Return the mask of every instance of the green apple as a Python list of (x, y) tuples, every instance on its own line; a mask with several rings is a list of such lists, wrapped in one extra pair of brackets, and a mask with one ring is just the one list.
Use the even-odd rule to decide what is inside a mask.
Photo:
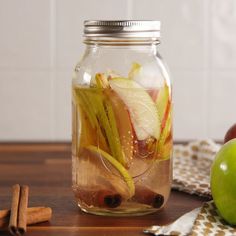
[(114, 78), (109, 81), (111, 87), (118, 95), (123, 101), (127, 107), (129, 112), (133, 127), (137, 136), (138, 140), (144, 140), (151, 136), (159, 140), (160, 132), (160, 122), (156, 105), (155, 104), (145, 89), (136, 82), (132, 80), (125, 78)]
[(227, 222), (231, 224), (236, 225), (236, 139), (232, 139), (232, 140), (223, 145), (219, 152), (217, 154), (213, 163), (211, 170), (211, 189), (213, 198), (217, 208), (220, 214)]

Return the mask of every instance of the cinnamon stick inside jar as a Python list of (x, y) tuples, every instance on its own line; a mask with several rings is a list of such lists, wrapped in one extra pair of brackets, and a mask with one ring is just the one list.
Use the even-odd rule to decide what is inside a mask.
[(120, 194), (114, 191), (106, 189), (94, 190), (96, 189), (81, 189), (81, 188), (77, 190), (76, 197), (81, 201), (85, 203), (90, 206), (92, 205), (95, 206), (100, 207), (115, 208), (119, 206), (121, 204), (122, 198)]
[(133, 198), (138, 202), (144, 204), (149, 205), (155, 208), (159, 208), (163, 205), (164, 201), (164, 199), (163, 195), (157, 193), (146, 187), (147, 186), (136, 185), (135, 188), (135, 194)]

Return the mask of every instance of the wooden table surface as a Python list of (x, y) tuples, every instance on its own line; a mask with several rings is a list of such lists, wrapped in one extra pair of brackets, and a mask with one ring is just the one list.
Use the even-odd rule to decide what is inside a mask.
[[(127, 235), (131, 236), (136, 235), (145, 235), (141, 230), (152, 225), (161, 225), (170, 223), (185, 213), (201, 205), (207, 199), (175, 191), (172, 191), (170, 198), (164, 209), (154, 214), (144, 216), (130, 217), (115, 217), (95, 216), (81, 212), (75, 203), (71, 189), (71, 165), (70, 144), (62, 144), (0, 144), (0, 209), (9, 209), (11, 200), (11, 186), (17, 183), (22, 184), (26, 184), (30, 186), (29, 206), (50, 206), (53, 210), (53, 216), (51, 221), (28, 227), (26, 235), (33, 236), (45, 235), (56, 236), (64, 235), (68, 236), (73, 235), (80, 235), (84, 236), (97, 234), (112, 236)], [(0, 235), (11, 235), (6, 231), (0, 230)]]

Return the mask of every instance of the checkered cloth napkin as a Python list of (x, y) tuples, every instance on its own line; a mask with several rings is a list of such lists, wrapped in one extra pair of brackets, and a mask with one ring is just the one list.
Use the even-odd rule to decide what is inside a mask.
[(196, 141), (191, 142), (186, 145), (175, 145), (173, 155), (173, 183), (172, 188), (192, 194), (196, 194), (202, 196), (211, 198), (210, 183), (210, 171), (213, 159), (220, 148), (220, 146), (211, 140), (202, 140)]
[[(175, 145), (173, 155), (173, 183), (172, 188), (192, 194), (195, 194), (206, 197), (211, 198), (210, 183), (210, 169), (216, 153), (220, 150), (220, 146), (211, 140), (192, 141), (186, 145)], [(236, 228), (227, 224), (219, 215), (213, 201), (205, 202), (202, 207), (194, 209), (194, 210), (184, 215), (171, 224), (163, 226), (153, 226), (143, 231), (146, 233), (150, 233), (156, 235), (173, 235), (184, 236), (188, 235), (195, 236), (205, 236), (222, 235), (229, 236), (236, 235)]]

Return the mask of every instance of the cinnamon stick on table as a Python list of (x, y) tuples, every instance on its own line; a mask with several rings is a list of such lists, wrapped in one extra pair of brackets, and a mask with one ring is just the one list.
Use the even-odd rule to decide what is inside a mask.
[(52, 215), (52, 209), (48, 207), (32, 207), (27, 209), (27, 225), (30, 225), (42, 222), (49, 221), (51, 219)]
[[(48, 207), (31, 207), (27, 209), (27, 225), (30, 225), (43, 222), (48, 221), (51, 219), (52, 215), (52, 209)], [(9, 210), (0, 210), (0, 229), (5, 229), (9, 223), (10, 215), (11, 211)]]
[(18, 234), (22, 235), (26, 232), (27, 216), (28, 197), (29, 187), (25, 185), (23, 186), (19, 186), (21, 185), (17, 184), (12, 187), (13, 192), (11, 209), (9, 225), (9, 229), (10, 233), (14, 235)]

